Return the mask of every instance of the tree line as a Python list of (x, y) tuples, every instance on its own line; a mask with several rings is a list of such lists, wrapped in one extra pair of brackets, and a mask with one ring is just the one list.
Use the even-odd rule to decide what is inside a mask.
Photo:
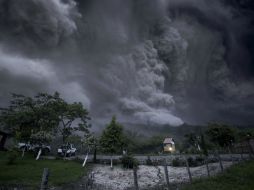
[(123, 149), (124, 143), (123, 127), (117, 122), (114, 116), (103, 132), (100, 138), (96, 138), (94, 134), (90, 131), (91, 125), (89, 122), (91, 119), (87, 110), (82, 104), (81, 102), (68, 103), (62, 98), (58, 92), (53, 93), (55, 94), (39, 93), (33, 97), (29, 97), (21, 94), (12, 94), (10, 103), (8, 107), (0, 107), (0, 125), (4, 127), (4, 129), (13, 135), (16, 141), (21, 142), (39, 144), (49, 144), (55, 136), (61, 136), (63, 143), (67, 143), (68, 141), (75, 131), (82, 132), (83, 136), (81, 139), (82, 143), (86, 146), (88, 151), (94, 150), (96, 156), (97, 145), (100, 145), (102, 151), (112, 155), (118, 153)]
[[(64, 143), (73, 132), (78, 130), (84, 132), (85, 134), (89, 133), (89, 128), (91, 127), (88, 122), (90, 119), (88, 111), (84, 107), (81, 102), (68, 103), (62, 98), (61, 98), (59, 93), (56, 92), (52, 95), (45, 93), (39, 93), (33, 97), (30, 97), (19, 94), (12, 94), (12, 98), (8, 107), (0, 107), (0, 124), (19, 141), (41, 143), (49, 143), (55, 135), (61, 135)], [(74, 120), (78, 124), (73, 125)]]
[[(212, 151), (224, 150), (233, 151), (234, 146), (240, 143), (247, 142), (247, 144), (249, 143), (250, 139), (254, 138), (254, 131), (251, 129), (242, 129), (224, 124), (218, 123), (209, 123), (205, 130), (199, 129), (201, 130), (196, 132), (190, 133), (185, 135), (185, 139), (181, 145), (179, 147), (180, 151), (190, 153), (195, 153), (202, 152), (206, 155), (207, 155), (209, 150)], [(251, 149), (248, 151), (253, 151), (250, 145), (247, 149)]]
[[(33, 97), (30, 97), (19, 94), (12, 94), (12, 98), (8, 107), (0, 107), (0, 124), (6, 128), (18, 141), (38, 143), (50, 143), (55, 136), (61, 136), (64, 144), (73, 136), (73, 132), (78, 131), (82, 132), (83, 136), (81, 138), (82, 143), (86, 146), (88, 151), (94, 150), (94, 157), (96, 157), (96, 152), (98, 147), (101, 152), (113, 155), (121, 153), (124, 149), (134, 153), (157, 153), (162, 151), (162, 142), (166, 136), (156, 136), (149, 138), (142, 138), (137, 134), (130, 132), (124, 130), (123, 126), (116, 121), (116, 117), (113, 118), (103, 131), (101, 137), (96, 137), (90, 130), (91, 127), (89, 113), (85, 107), (80, 102), (68, 103), (62, 98), (58, 92), (53, 93), (55, 94), (39, 93)], [(223, 124), (211, 123), (205, 130), (201, 129), (198, 131), (192, 133), (186, 134), (184, 140), (180, 142), (176, 142), (177, 148), (180, 152), (195, 152), (202, 151), (207, 155), (208, 150), (228, 147), (232, 147), (234, 143), (249, 139), (254, 136), (252, 131), (247, 131), (239, 130)]]

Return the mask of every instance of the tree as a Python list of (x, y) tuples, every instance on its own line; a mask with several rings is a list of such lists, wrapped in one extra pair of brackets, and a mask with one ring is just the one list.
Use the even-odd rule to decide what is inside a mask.
[(237, 138), (238, 142), (243, 142), (243, 141), (247, 142), (250, 150), (252, 154), (254, 154), (254, 150), (252, 146), (251, 145), (250, 140), (254, 138), (254, 130), (252, 129), (244, 129), (246, 130), (241, 130), (237, 132)]
[(123, 143), (123, 128), (120, 124), (116, 122), (116, 117), (114, 116), (111, 121), (104, 130), (100, 139), (100, 144), (103, 151), (103, 152), (112, 154), (111, 155), (111, 168), (113, 168), (113, 164), (112, 159), (113, 154), (114, 154), (118, 153), (122, 151)]
[(184, 149), (188, 149), (192, 147), (193, 149), (193, 146), (196, 152), (196, 150), (200, 151), (200, 136), (197, 136), (199, 135), (192, 133), (188, 133), (190, 134), (187, 134), (183, 137), (185, 137), (185, 141), (183, 147)]
[(226, 125), (222, 124), (209, 124), (209, 126), (206, 132), (207, 136), (209, 137), (210, 141), (217, 145), (221, 147), (224, 147), (231, 146), (234, 141), (235, 143), (235, 133), (233, 129)]
[[(133, 152), (143, 153), (141, 152), (145, 150), (144, 149), (142, 145), (145, 144), (141, 142), (142, 137), (138, 134), (136, 133), (138, 132), (130, 131), (124, 131), (123, 142), (124, 149), (129, 153), (135, 153)], [(150, 149), (149, 151), (151, 151)]]
[[(59, 93), (57, 92), (52, 95), (45, 93), (39, 93), (35, 96), (33, 98), (18, 94), (12, 94), (12, 99), (9, 107), (5, 108), (0, 108), (0, 122), (13, 134), (15, 134), (17, 140), (27, 142), (33, 140), (34, 143), (40, 143), (49, 142), (51, 137), (56, 134), (60, 130), (64, 140), (69, 136), (70, 136), (73, 130), (78, 130), (88, 134), (90, 125), (86, 122), (91, 118), (88, 117), (88, 113), (81, 103), (76, 103), (70, 104), (66, 102), (61, 98)], [(72, 125), (74, 121), (77, 121), (77, 128)]]
[(52, 134), (50, 132), (41, 130), (36, 133), (32, 133), (30, 139), (31, 142), (32, 140), (32, 143), (36, 145), (33, 150), (35, 154), (35, 157), (37, 154), (37, 158), (36, 159), (38, 160), (41, 154), (46, 153), (48, 153), (50, 150), (43, 144), (47, 144), (51, 142), (53, 138)]
[[(54, 129), (58, 125), (59, 121), (57, 113), (54, 106), (52, 106), (52, 103), (55, 102), (55, 99), (58, 94), (51, 95), (44, 93), (40, 93), (33, 98), (18, 94), (12, 94), (12, 99), (9, 107), (5, 108), (0, 108), (0, 118), (1, 124), (5, 126), (5, 128), (15, 136), (18, 141), (22, 141), (28, 143), (29, 141), (39, 145), (46, 142), (50, 141)], [(24, 156), (24, 151), (27, 149), (24, 146), (22, 156)]]
[(206, 143), (204, 134), (201, 134), (200, 146), (203, 154), (206, 156), (208, 156), (208, 150), (207, 143)]
[[(88, 128), (92, 127), (90, 126), (87, 121), (91, 119), (88, 116), (88, 111), (83, 107), (82, 103), (78, 102), (80, 103), (75, 102), (71, 104), (69, 104), (59, 97), (57, 99), (56, 106), (58, 110), (60, 124), (58, 128), (62, 136), (64, 144), (66, 142), (67, 138), (71, 135), (73, 131), (77, 131), (78, 130), (87, 133), (89, 132)], [(74, 121), (77, 121), (76, 125), (72, 125)]]
[(84, 140), (83, 138), (82, 143), (86, 148), (87, 146), (87, 152), (90, 153), (90, 151), (93, 151), (93, 162), (96, 163), (97, 161), (97, 148), (99, 143), (97, 138), (94, 134), (90, 133), (86, 133), (84, 136)]
[(252, 138), (254, 138), (254, 130), (252, 129), (246, 129), (242, 130), (238, 130), (237, 133), (237, 139), (239, 142), (243, 141), (247, 141), (251, 139)]
[(55, 102), (55, 97), (44, 93), (40, 93), (33, 98), (22, 95), (16, 94), (12, 94), (12, 99), (8, 108), (0, 108), (0, 122), (4, 125), (6, 129), (16, 136), (17, 140), (21, 140), (27, 142), (29, 141), (32, 134), (41, 131), (53, 132), (54, 127), (55, 129), (59, 122), (58, 116), (55, 109), (51, 105), (54, 100)]

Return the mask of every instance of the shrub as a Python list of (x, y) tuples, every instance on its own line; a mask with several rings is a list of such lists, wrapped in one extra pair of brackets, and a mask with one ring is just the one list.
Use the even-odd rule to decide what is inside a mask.
[(17, 159), (18, 155), (18, 151), (14, 149), (13, 149), (9, 151), (8, 154), (7, 159), (7, 163), (8, 165), (12, 165), (16, 163), (15, 162)]
[(174, 158), (172, 161), (172, 166), (175, 167), (185, 166), (185, 162), (179, 158)]
[(210, 163), (214, 163), (219, 162), (219, 159), (215, 157), (211, 158), (209, 158), (208, 161)]
[(199, 166), (204, 164), (204, 158), (200, 157), (192, 158), (194, 157), (190, 157), (187, 159), (190, 167), (194, 167)]
[(197, 164), (194, 158), (190, 157), (188, 158), (187, 159), (187, 160), (189, 164), (190, 167), (194, 167), (198, 165)]
[(138, 166), (138, 162), (133, 156), (129, 155), (124, 155), (121, 159), (121, 160), (123, 167), (124, 168), (129, 169), (133, 169), (133, 168)]
[(199, 156), (197, 158), (196, 156), (196, 161), (198, 164), (199, 165), (203, 165), (205, 163), (205, 159), (203, 157)]
[(150, 166), (154, 164), (153, 163), (149, 155), (146, 160), (146, 165)]

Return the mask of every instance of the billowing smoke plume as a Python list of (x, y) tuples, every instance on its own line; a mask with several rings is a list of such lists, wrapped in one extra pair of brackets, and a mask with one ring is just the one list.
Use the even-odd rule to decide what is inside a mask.
[[(171, 1), (170, 14), (171, 22), (163, 25), (161, 34), (157, 35), (159, 43), (156, 47), (159, 51), (160, 56), (172, 71), (169, 77), (168, 91), (173, 94), (179, 111), (185, 119), (194, 122), (202, 122), (214, 120), (216, 121), (221, 120), (236, 123), (252, 123), (253, 113), (253, 97), (254, 93), (253, 84), (254, 84), (253, 77), (253, 47), (250, 42), (254, 40), (252, 23), (253, 21), (253, 2), (249, 1), (213, 1), (199, 0), (187, 1), (182, 0), (178, 1)], [(168, 31), (176, 29), (174, 36)], [(169, 43), (165, 43), (165, 37)], [(161, 45), (163, 42), (166, 46)]]
[(48, 45), (57, 45), (60, 41), (61, 38), (65, 37), (70, 35), (77, 30), (77, 25), (73, 19), (82, 15), (75, 11), (76, 6), (76, 2), (72, 0), (69, 0), (64, 3), (60, 0), (36, 0), (12, 1), (1, 0), (0, 2), (1, 30), (7, 34), (12, 34), (8, 37), (18, 39), (25, 43), (25, 40), (36, 43), (44, 43)]
[(250, 33), (247, 29), (251, 19), (242, 5), (230, 4), (226, 1), (219, 0), (211, 2), (207, 0), (176, 1), (160, 0), (57, 0), (0, 0), (0, 68), (1, 104), (7, 104), (9, 92), (23, 93), (31, 95), (39, 91), (58, 91), (69, 101), (81, 101), (88, 107), (95, 121), (103, 120), (115, 115), (123, 122), (132, 123), (179, 126), (185, 121), (195, 123), (222, 119), (248, 123), (252, 122), (254, 89), (251, 69), (252, 65), (251, 48), (244, 40)]

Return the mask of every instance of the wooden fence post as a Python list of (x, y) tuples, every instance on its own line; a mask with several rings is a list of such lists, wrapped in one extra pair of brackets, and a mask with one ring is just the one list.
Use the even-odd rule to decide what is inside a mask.
[(247, 141), (249, 152), (249, 158), (251, 161), (253, 152), (251, 145), (250, 140)]
[(224, 170), (223, 165), (219, 152), (217, 152), (217, 155), (219, 160), (221, 171), (223, 171)]
[(170, 185), (169, 180), (168, 171), (166, 159), (165, 160), (164, 167), (165, 177), (167, 185), (168, 190), (170, 190)]
[(186, 164), (187, 171), (189, 176), (190, 183), (192, 183), (192, 178), (190, 169), (188, 161), (189, 160), (185, 157), (187, 156), (184, 156)]
[(40, 190), (47, 190), (48, 188), (48, 184), (49, 170), (48, 168), (44, 168), (43, 174), (42, 177), (41, 187)]
[(243, 151), (244, 153), (243, 148), (243, 146), (241, 144), (241, 160), (242, 162), (244, 160), (243, 155)]
[(110, 162), (111, 160), (110, 167), (112, 170), (113, 168), (113, 155), (111, 155)]
[(208, 156), (205, 157), (205, 161), (207, 172), (209, 178), (210, 176), (209, 163)]
[(25, 153), (25, 148), (23, 148), (22, 151), (22, 159), (24, 157)]
[(37, 155), (36, 160), (39, 160), (40, 156), (42, 152), (42, 148), (40, 148)]
[(96, 163), (97, 163), (97, 146), (95, 144), (94, 148), (93, 157), (93, 162)]
[(88, 154), (86, 154), (84, 162), (83, 162), (82, 166), (83, 168), (86, 164), (89, 154), (89, 152), (86, 153)]
[(138, 181), (137, 171), (137, 167), (135, 165), (133, 169), (134, 178), (134, 182), (135, 190), (139, 190)]
[(94, 184), (94, 180), (95, 176), (94, 177), (94, 172), (91, 172), (88, 176), (87, 185), (87, 189), (93, 189)]
[(228, 154), (229, 154), (231, 158), (231, 162), (234, 163), (234, 161), (233, 154), (229, 146), (228, 147)]
[(249, 144), (250, 151), (252, 155), (254, 154), (254, 150), (251, 144), (251, 141), (254, 141), (249, 139), (248, 142), (248, 146)]

